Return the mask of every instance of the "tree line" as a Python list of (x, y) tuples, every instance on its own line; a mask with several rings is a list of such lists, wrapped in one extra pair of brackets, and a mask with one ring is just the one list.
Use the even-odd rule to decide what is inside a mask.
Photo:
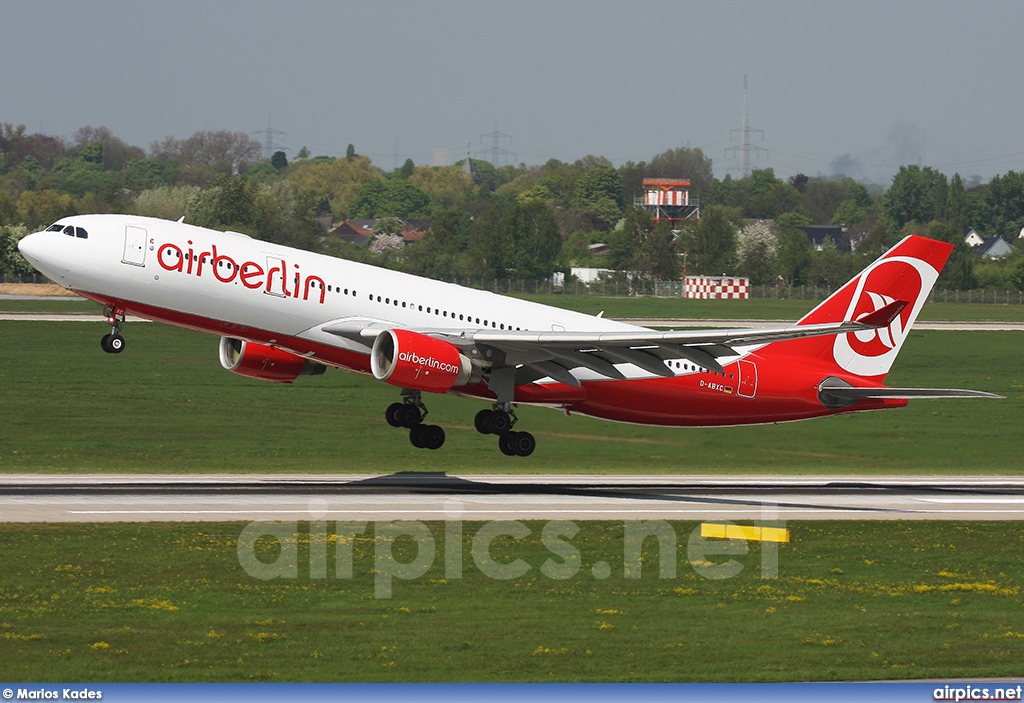
[[(688, 273), (746, 275), (755, 283), (837, 286), (908, 232), (916, 232), (958, 245), (938, 285), (954, 289), (981, 287), (1024, 289), (1024, 257), (1017, 236), (1024, 226), (1024, 173), (1009, 172), (984, 183), (965, 184), (958, 173), (949, 178), (931, 167), (903, 166), (887, 188), (841, 176), (777, 178), (770, 167), (738, 179), (713, 177), (712, 160), (700, 149), (678, 148), (617, 167), (602, 156), (588, 156), (571, 163), (552, 159), (542, 165), (496, 165), (479, 160), (438, 167), (406, 163), (386, 172), (349, 144), (344, 157), (312, 156), (305, 147), (290, 161), (282, 151), (264, 160), (260, 143), (244, 132), (204, 131), (183, 139), (168, 136), (145, 149), (127, 144), (104, 127), (83, 126), (69, 139), (28, 132), (23, 125), (0, 124), (0, 271), (8, 275), (26, 272), (27, 264), (16, 253), (16, 239), (69, 214), (119, 212), (185, 220), (196, 225), (243, 232), (258, 238), (438, 278), (543, 278), (579, 265), (613, 269), (625, 276), (672, 280)], [(647, 211), (634, 205), (645, 177), (687, 177), (700, 204), (701, 219), (655, 225)], [(962, 236), (969, 225), (984, 236), (1001, 235), (1014, 244), (1015, 253), (1000, 262), (981, 261), (967, 250)], [(355, 246), (327, 236), (324, 224), (352, 218), (378, 220), (371, 247)], [(815, 249), (801, 227), (830, 224), (845, 226), (840, 239)], [(402, 221), (431, 218), (431, 231), (419, 241), (398, 247)], [(607, 254), (594, 256), (594, 244), (603, 244)]]

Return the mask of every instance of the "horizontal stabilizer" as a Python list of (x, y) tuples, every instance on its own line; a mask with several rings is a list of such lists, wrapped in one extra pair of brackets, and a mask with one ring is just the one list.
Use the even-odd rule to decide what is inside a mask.
[(1004, 398), (1004, 396), (988, 392), (965, 389), (904, 388), (891, 388), (887, 387), (869, 388), (853, 387), (849, 388), (827, 388), (827, 392), (838, 397), (852, 399), (884, 399), (888, 398), (903, 399), (914, 399), (967, 398), (975, 397), (980, 398)]
[(918, 399), (967, 398), (1001, 398), (1005, 396), (983, 391), (964, 389), (916, 388), (866, 387), (854, 387), (839, 379), (831, 378), (825, 380), (819, 387), (819, 398), (825, 406), (836, 409), (848, 406), (860, 400), (869, 399), (897, 399), (901, 400)]
[(888, 327), (893, 321), (908, 304), (906, 301), (896, 300), (873, 312), (858, 318), (858, 322), (873, 327)]

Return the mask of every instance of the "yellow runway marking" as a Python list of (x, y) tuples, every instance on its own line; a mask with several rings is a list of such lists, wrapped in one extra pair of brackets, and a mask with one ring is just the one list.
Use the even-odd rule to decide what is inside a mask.
[(708, 523), (701, 523), (701, 536), (707, 538), (738, 539), (755, 541), (790, 542), (790, 533), (788, 529), (780, 528)]

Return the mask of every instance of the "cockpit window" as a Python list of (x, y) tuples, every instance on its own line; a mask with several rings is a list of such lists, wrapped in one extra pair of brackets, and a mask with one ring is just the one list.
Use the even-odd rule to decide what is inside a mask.
[(44, 231), (50, 232), (51, 231), (62, 231), (65, 235), (84, 239), (88, 239), (88, 232), (83, 228), (69, 225), (65, 226), (58, 224), (53, 224)]

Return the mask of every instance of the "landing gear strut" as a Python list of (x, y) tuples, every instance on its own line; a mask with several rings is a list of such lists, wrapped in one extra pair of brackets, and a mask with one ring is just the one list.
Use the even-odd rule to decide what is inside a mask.
[(125, 341), (121, 333), (121, 325), (125, 318), (125, 312), (121, 308), (105, 307), (108, 323), (111, 324), (111, 333), (102, 337), (101, 342), (101, 348), (108, 353), (119, 353), (124, 350)]
[(511, 456), (530, 456), (536, 447), (536, 440), (530, 432), (520, 432), (512, 430), (518, 419), (512, 409), (510, 403), (501, 404), (496, 403), (493, 409), (484, 409), (477, 413), (474, 420), (475, 429), (482, 434), (495, 434), (499, 436), (499, 448), (504, 455)]
[(385, 418), (392, 427), (409, 429), (409, 440), (414, 447), (435, 450), (441, 447), (445, 440), (445, 431), (438, 425), (422, 424), (428, 412), (420, 397), (420, 391), (402, 389), (403, 402), (397, 402), (389, 405), (385, 413)]

